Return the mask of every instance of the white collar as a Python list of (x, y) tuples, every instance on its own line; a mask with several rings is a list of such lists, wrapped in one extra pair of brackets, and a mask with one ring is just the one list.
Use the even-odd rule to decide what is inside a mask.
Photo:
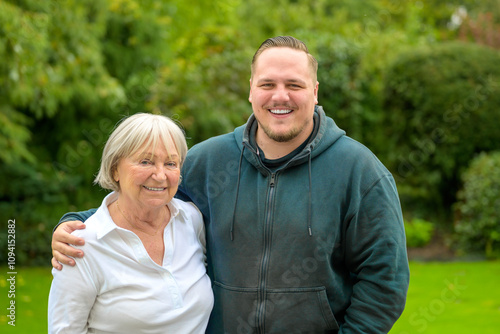
[[(97, 239), (101, 239), (110, 232), (115, 229), (121, 228), (116, 225), (116, 224), (112, 219), (108, 209), (109, 205), (117, 200), (119, 195), (117, 192), (112, 192), (106, 196), (103, 200), (101, 205), (94, 215), (95, 219), (99, 219), (99, 223), (95, 225), (96, 227), (96, 235)], [(167, 205), (169, 209), (171, 214), (170, 223), (179, 215), (180, 221), (186, 222), (188, 218), (185, 211), (180, 204), (180, 200), (173, 198)]]

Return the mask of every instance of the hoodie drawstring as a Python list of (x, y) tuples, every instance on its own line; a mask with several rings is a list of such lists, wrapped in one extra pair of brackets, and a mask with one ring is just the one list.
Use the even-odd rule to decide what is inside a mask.
[(242, 161), (245, 148), (244, 144), (240, 155), (238, 170), (238, 175), (236, 189), (236, 193), (235, 202), (233, 210), (233, 215), (230, 228), (230, 238), (232, 242), (234, 239), (234, 227), (236, 214), (236, 210), (238, 199), (239, 193), (239, 189), (241, 174)]
[[(309, 151), (308, 158), (308, 176), (309, 180), (308, 187), (308, 203), (307, 224), (307, 228), (309, 236), (312, 236), (312, 222), (311, 224), (312, 218), (312, 185), (312, 155)], [(233, 216), (231, 221), (230, 230), (230, 240), (233, 241), (234, 239), (234, 230), (236, 214), (236, 210), (238, 201), (240, 184), (242, 163), (245, 148), (244, 144), (240, 156), (238, 167), (238, 175), (236, 187), (236, 192), (235, 201), (233, 209)]]
[(311, 159), (312, 154), (309, 151), (308, 164), (309, 179), (308, 200), (308, 219), (307, 217), (308, 225), (308, 230), (309, 236), (312, 236), (311, 218), (312, 212), (312, 173), (311, 168), (312, 164)]

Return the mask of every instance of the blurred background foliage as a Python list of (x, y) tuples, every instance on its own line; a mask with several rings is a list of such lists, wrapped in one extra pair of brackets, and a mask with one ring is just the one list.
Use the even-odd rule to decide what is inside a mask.
[[(410, 220), (423, 219), (452, 234), (463, 235), (466, 226), (487, 226), (491, 238), (472, 238), (474, 243), (486, 243), (471, 250), (481, 250), (497, 247), (499, 218), (474, 225), (478, 214), (467, 214), (462, 203), (459, 216), (454, 203), (471, 201), (462, 175), (476, 155), (498, 149), (500, 132), (496, 131), (500, 112), (500, 0), (424, 0), (420, 1), (372, 0), (363, 1), (337, 0), (220, 0), (216, 1), (152, 0), (0, 0), (0, 193), (0, 213), (3, 229), (0, 233), (0, 248), (6, 249), (7, 220), (16, 219), (16, 251), (18, 264), (49, 264), (51, 231), (63, 213), (98, 206), (105, 193), (92, 183), (104, 144), (117, 121), (124, 116), (138, 112), (162, 113), (176, 119), (185, 129), (190, 146), (212, 136), (228, 132), (245, 122), (252, 110), (247, 98), (251, 56), (263, 40), (276, 35), (292, 35), (304, 41), (319, 61), (319, 102), (348, 134), (368, 146), (394, 174), (400, 190), (404, 214)], [(456, 246), (471, 251), (464, 245), (463, 239)], [(490, 203), (476, 197), (477, 203)], [(473, 196), (482, 196), (482, 192), (474, 192)]]
[(470, 165), (463, 174), (464, 187), (458, 192), (458, 201), (454, 206), (456, 214), (456, 238), (461, 252), (473, 251), (474, 252), (482, 252), (489, 258), (496, 258), (500, 257), (500, 226), (499, 222), (500, 212), (500, 151), (493, 151), (495, 152), (482, 153), (473, 159)]

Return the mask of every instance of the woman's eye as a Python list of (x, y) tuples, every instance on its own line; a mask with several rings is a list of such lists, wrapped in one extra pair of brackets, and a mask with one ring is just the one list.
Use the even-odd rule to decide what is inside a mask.
[(147, 165), (151, 164), (151, 161), (149, 160), (141, 160), (140, 163), (142, 165)]
[(170, 168), (177, 168), (177, 163), (172, 161), (173, 162), (170, 162), (166, 163), (166, 166)]

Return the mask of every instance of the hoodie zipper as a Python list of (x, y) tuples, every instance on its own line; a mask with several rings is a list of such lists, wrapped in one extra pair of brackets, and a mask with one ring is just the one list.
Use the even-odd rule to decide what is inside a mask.
[(268, 208), (265, 224), (264, 237), (264, 251), (261, 264), (261, 269), (258, 299), (258, 308), (256, 315), (257, 333), (265, 333), (265, 326), (264, 322), (265, 318), (266, 304), (267, 293), (266, 292), (267, 278), (268, 266), (271, 248), (271, 227), (272, 213), (274, 209), (272, 204), (274, 199), (275, 185), (276, 173), (271, 173), (271, 177), (269, 185)]

